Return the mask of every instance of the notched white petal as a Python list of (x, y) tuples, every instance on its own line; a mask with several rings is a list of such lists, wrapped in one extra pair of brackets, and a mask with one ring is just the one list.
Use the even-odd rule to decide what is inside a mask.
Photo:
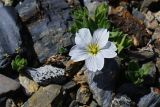
[(109, 49), (104, 49), (100, 51), (100, 54), (105, 58), (113, 58), (117, 56), (117, 53), (116, 52)]
[(76, 34), (75, 41), (76, 45), (79, 45), (81, 47), (85, 47), (86, 46), (91, 42), (92, 38), (91, 34), (89, 29), (85, 28), (83, 28), (79, 30)]
[(108, 29), (98, 29), (94, 32), (93, 37), (92, 43), (93, 41), (93, 43), (97, 43), (100, 47), (101, 48), (103, 48), (106, 44), (108, 41), (109, 35), (109, 31), (106, 30)]
[(95, 61), (96, 59), (96, 62), (98, 71), (99, 70), (101, 70), (103, 68), (104, 64), (104, 56), (103, 58), (102, 54), (99, 53), (96, 57)]
[(81, 48), (77, 46), (73, 46), (71, 50), (70, 51), (69, 55), (70, 55), (72, 60), (75, 61), (75, 62), (84, 60), (88, 58), (89, 56), (87, 52), (84, 48)]
[(96, 72), (97, 71), (97, 67), (95, 58), (93, 57), (89, 57), (89, 58), (85, 60), (85, 64), (88, 70), (91, 71)]
[(116, 45), (112, 42), (108, 41), (104, 48), (102, 49), (110, 49), (108, 50), (116, 51), (117, 49)]
[(96, 72), (97, 70), (101, 70), (103, 68), (104, 64), (104, 58), (101, 54), (97, 54), (97, 56), (92, 56), (87, 59), (86, 59), (85, 63), (87, 67), (90, 71)]

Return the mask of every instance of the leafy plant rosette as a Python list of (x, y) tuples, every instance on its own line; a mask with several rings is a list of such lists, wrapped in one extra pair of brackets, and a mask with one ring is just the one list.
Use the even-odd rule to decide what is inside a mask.
[(13, 70), (20, 72), (22, 72), (26, 67), (28, 63), (27, 64), (27, 59), (20, 57), (22, 56), (17, 55), (15, 59), (13, 61), (12, 59), (11, 65)]
[(145, 77), (149, 75), (151, 72), (153, 68), (153, 64), (149, 62), (145, 64), (144, 64), (141, 66), (139, 66), (137, 62), (133, 61), (131, 61), (130, 63), (129, 61), (128, 67), (128, 71), (126, 73), (126, 77), (133, 83), (138, 86), (141, 86), (143, 84)]

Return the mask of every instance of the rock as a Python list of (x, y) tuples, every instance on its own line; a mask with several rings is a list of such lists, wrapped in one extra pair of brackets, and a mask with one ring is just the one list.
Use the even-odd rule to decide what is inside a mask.
[(160, 49), (160, 27), (157, 27), (154, 32), (152, 36), (152, 39), (155, 40), (154, 44), (155, 42), (155, 47), (158, 49)]
[[(113, 24), (114, 26), (118, 28), (125, 33), (128, 34), (129, 37), (130, 35), (133, 40), (134, 45), (137, 47), (139, 46), (140, 47), (146, 46), (146, 45), (148, 42), (150, 38), (150, 35), (147, 33), (146, 28), (141, 20), (139, 20), (135, 17), (126, 9), (121, 6), (117, 6), (119, 7), (113, 8), (115, 7), (111, 8), (110, 16), (109, 14), (109, 19)], [(127, 17), (126, 15), (127, 13)]]
[(77, 84), (73, 81), (72, 80), (70, 81), (63, 86), (64, 91), (65, 90), (69, 90), (75, 87), (76, 87)]
[(160, 27), (157, 27), (155, 30), (155, 31), (152, 36), (152, 39), (160, 39)]
[(12, 79), (0, 74), (0, 97), (2, 97), (2, 96), (7, 94), (13, 92), (17, 91), (20, 87), (20, 84), (16, 81)]
[(154, 20), (154, 14), (150, 11), (148, 11), (145, 16), (146, 20), (150, 22)]
[(139, 12), (137, 8), (135, 9), (134, 7), (132, 11), (133, 16), (134, 16), (138, 19), (143, 21), (145, 18), (145, 17), (140, 11)]
[(144, 49), (142, 48), (141, 50), (133, 51), (129, 51), (127, 54), (131, 59), (137, 61), (142, 64), (153, 60), (154, 58), (155, 60), (155, 56), (153, 50), (145, 48)]
[(111, 107), (135, 107), (134, 103), (132, 102), (130, 98), (125, 95), (116, 95), (112, 101)]
[(150, 22), (147, 21), (146, 23), (146, 27), (153, 30), (157, 28), (158, 26), (158, 21), (156, 20), (154, 20)]
[[(14, 12), (14, 8), (10, 7), (1, 7), (0, 10), (1, 17), (0, 18), (0, 36), (1, 34), (0, 39), (0, 63), (3, 62), (4, 54), (8, 53), (9, 54), (13, 54), (18, 47), (20, 46), (19, 43), (21, 44), (22, 41), (21, 40), (20, 34), (19, 30), (20, 30), (19, 26), (15, 23), (17, 23), (16, 17), (17, 19), (17, 15), (15, 10)], [(2, 63), (1, 66), (3, 66)]]
[(97, 101), (92, 100), (92, 101), (89, 107), (99, 107), (97, 103), (95, 102)]
[(56, 54), (58, 55), (53, 55), (46, 60), (45, 64), (54, 66), (62, 68), (65, 68), (66, 63), (67, 63), (70, 58), (60, 54)]
[(139, 87), (131, 83), (126, 83), (122, 85), (121, 85), (118, 90), (117, 93), (121, 94), (122, 95), (126, 95), (130, 98), (136, 102), (139, 101), (140, 98), (145, 95), (149, 93), (150, 91), (150, 89), (143, 87)]
[(24, 89), (25, 94), (29, 96), (30, 96), (34, 93), (39, 89), (39, 85), (37, 83), (23, 75), (20, 75), (19, 78), (20, 83)]
[(17, 8), (22, 18), (28, 25), (29, 30), (31, 33), (34, 43), (34, 48), (36, 52), (40, 62), (43, 63), (49, 57), (58, 53), (59, 49), (62, 47), (66, 47), (70, 45), (72, 45), (71, 34), (66, 31), (70, 28), (69, 27), (70, 14), (70, 10), (71, 11), (69, 6), (66, 2), (65, 0), (23, 0), (25, 1), (21, 4), (23, 5), (18, 5)]
[(45, 87), (40, 87), (40, 89), (28, 99), (29, 100), (25, 102), (24, 105), (20, 106), (23, 107), (51, 107), (52, 102), (61, 94), (61, 86), (59, 85), (49, 85)]
[(77, 101), (82, 104), (86, 104), (90, 102), (89, 101), (91, 98), (91, 92), (89, 90), (88, 92), (86, 88), (84, 91), (84, 88), (82, 92), (82, 89), (79, 89), (77, 92), (76, 101)]
[(156, 65), (156, 67), (158, 68), (159, 74), (160, 72), (160, 58), (157, 58)]
[(139, 102), (138, 103), (138, 107), (159, 107), (160, 105), (160, 94), (158, 94), (152, 91), (152, 92), (148, 94), (141, 98)]
[(63, 94), (62, 99), (63, 97), (62, 101), (62, 105), (64, 105), (61, 107), (66, 107), (64, 106), (69, 107), (70, 103), (74, 100), (76, 100), (76, 96), (78, 88), (77, 83), (76, 85), (74, 81), (71, 81), (67, 83), (63, 86)]
[(140, 10), (146, 12), (149, 8), (149, 7), (152, 3), (156, 3), (160, 1), (160, 0), (144, 0), (142, 3)]
[(88, 78), (88, 83), (91, 90), (93, 94), (93, 98), (96, 100), (99, 105), (105, 107), (109, 107), (111, 103), (112, 98), (113, 90), (115, 90), (115, 85), (118, 79), (117, 79), (119, 75), (119, 67), (117, 63), (114, 59), (106, 59), (105, 61), (104, 68), (100, 71), (95, 72), (89, 71), (85, 71), (85, 74)]
[(156, 20), (157, 18), (157, 20), (160, 24), (160, 11), (159, 11), (154, 14), (155, 18)]
[(12, 0), (1, 0), (3, 1), (5, 6), (12, 6), (14, 1)]
[(77, 101), (75, 100), (73, 100), (69, 106), (70, 107), (79, 107), (79, 105)]
[(78, 84), (84, 85), (83, 84), (87, 83), (87, 76), (83, 73), (88, 69), (86, 67), (82, 67), (80, 71), (75, 75), (74, 76), (73, 80)]
[(80, 69), (81, 71), (82, 66), (83, 68), (84, 63), (82, 62), (74, 62), (73, 60), (69, 60), (66, 64), (66, 66), (65, 64), (66, 68), (65, 71), (66, 69), (66, 74), (71, 77), (73, 77)]
[(11, 59), (10, 57), (4, 57), (7, 55), (11, 56), (15, 54), (17, 49), (22, 50), (24, 51), (20, 52), (24, 54), (22, 55), (25, 56), (28, 60), (28, 64), (33, 66), (36, 61), (37, 63), (37, 58), (35, 54), (35, 52), (33, 48), (33, 44), (32, 39), (29, 33), (29, 32), (23, 24), (18, 16), (17, 12), (16, 11), (13, 7), (7, 6), (3, 6), (5, 7), (0, 7), (0, 15), (1, 13), (0, 22), (0, 57), (0, 68), (4, 68), (9, 65), (10, 65)]
[(5, 105), (5, 102), (7, 98), (8, 97), (1, 97), (0, 100), (0, 105), (3, 107), (5, 107), (6, 103)]
[(24, 20), (24, 22), (30, 20), (32, 19), (30, 18), (35, 18), (39, 16), (37, 15), (41, 12), (40, 11), (38, 8), (38, 4), (36, 0), (24, 0), (23, 2), (18, 4), (16, 7), (16, 9), (17, 9), (20, 16), (23, 22)]
[(42, 85), (47, 85), (51, 83), (53, 83), (62, 84), (66, 82), (66, 78), (64, 69), (51, 66), (52, 65), (45, 65), (45, 66), (38, 68), (30, 68), (26, 70), (26, 73), (30, 75), (29, 76), (33, 78), (34, 81)]
[(36, 23), (35, 24), (35, 25), (29, 27), (30, 30), (33, 36), (33, 38), (35, 42), (34, 47), (37, 54), (39, 58), (40, 62), (44, 62), (46, 59), (47, 58), (53, 55), (54, 54), (58, 53), (59, 49), (62, 47), (66, 47), (72, 44), (71, 41), (71, 35), (64, 32), (68, 28), (63, 28), (61, 25), (61, 23), (66, 23), (57, 21), (61, 19), (60, 18), (58, 15), (57, 19), (52, 22), (51, 22), (48, 24), (47, 25), (48, 21), (46, 20), (44, 20), (40, 22)]
[(67, 0), (68, 4), (72, 7), (81, 5), (80, 4), (80, 1), (78, 0)]
[(0, 7), (3, 7), (3, 4), (0, 0)]
[(14, 101), (12, 100), (14, 99), (7, 99), (5, 106), (6, 107), (17, 107)]

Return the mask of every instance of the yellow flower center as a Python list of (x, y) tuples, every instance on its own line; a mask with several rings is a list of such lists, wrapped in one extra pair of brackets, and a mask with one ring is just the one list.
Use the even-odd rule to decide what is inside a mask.
[(90, 54), (92, 55), (96, 55), (99, 51), (100, 49), (98, 44), (89, 44), (87, 49)]

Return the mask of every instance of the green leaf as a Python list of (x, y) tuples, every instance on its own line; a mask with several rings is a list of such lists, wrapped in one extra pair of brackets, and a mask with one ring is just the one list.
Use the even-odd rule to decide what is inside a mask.
[(12, 69), (19, 72), (24, 69), (27, 65), (27, 60), (23, 58), (21, 58), (18, 54), (14, 60), (13, 59), (11, 63)]
[(95, 11), (95, 19), (98, 20), (103, 18), (107, 18), (106, 15), (107, 17), (109, 8), (107, 4), (105, 3), (103, 3), (98, 6), (97, 7)]
[(130, 81), (131, 80), (134, 84), (138, 85), (142, 85), (143, 81), (144, 81), (144, 77), (148, 75), (149, 75), (150, 71), (151, 71), (153, 66), (154, 66), (152, 62), (147, 63), (142, 65), (142, 67), (139, 67), (138, 63), (137, 63), (133, 61), (131, 63), (130, 61), (128, 67), (128, 71), (127, 75)]

